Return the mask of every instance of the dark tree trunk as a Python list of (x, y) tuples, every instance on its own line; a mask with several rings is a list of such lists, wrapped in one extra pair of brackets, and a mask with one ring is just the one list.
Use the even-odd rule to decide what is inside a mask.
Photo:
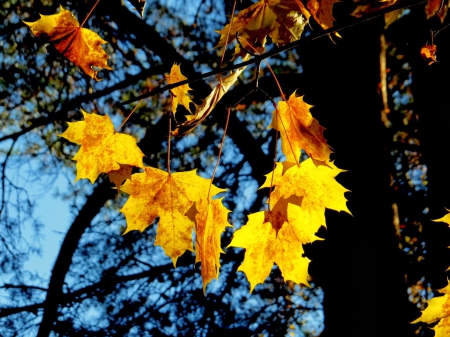
[(302, 48), (300, 60), (307, 80), (304, 86), (305, 101), (315, 106), (312, 113), (327, 130), (324, 134), (335, 151), (336, 166), (349, 171), (338, 176), (338, 180), (352, 192), (347, 194), (349, 208), (353, 216), (331, 211), (327, 213), (328, 229), (322, 232), (326, 240), (313, 244), (307, 252), (312, 260), (310, 271), (317, 285), (324, 289), (325, 330), (321, 336), (332, 337), (343, 335), (372, 337), (387, 336), (413, 336), (413, 329), (408, 322), (412, 320), (408, 313), (407, 291), (404, 277), (405, 269), (392, 220), (392, 195), (390, 190), (389, 155), (385, 149), (388, 140), (381, 119), (382, 103), (378, 93), (379, 73), (380, 35), (385, 22), (381, 20), (364, 24), (344, 31), (342, 39), (334, 38), (335, 44), (325, 37)]

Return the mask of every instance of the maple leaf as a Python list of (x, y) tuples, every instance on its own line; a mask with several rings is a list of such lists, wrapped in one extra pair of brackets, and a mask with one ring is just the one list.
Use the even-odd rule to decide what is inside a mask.
[(203, 284), (203, 290), (205, 294), (206, 286), (212, 279), (218, 278), (220, 265), (220, 253), (224, 253), (221, 247), (221, 236), (226, 227), (232, 227), (228, 222), (228, 216), (229, 210), (223, 206), (222, 199), (206, 200), (208, 199), (202, 199), (196, 203), (198, 210), (195, 208), (194, 216), (196, 233), (196, 262), (201, 262), (201, 272)]
[[(190, 112), (189, 104), (192, 102), (187, 93), (191, 89), (188, 84), (184, 84), (173, 89), (171, 91), (173, 95), (172, 102), (172, 111), (174, 114), (176, 113), (178, 104), (182, 105)], [(166, 75), (167, 83), (171, 84), (186, 80), (187, 78), (181, 74), (180, 65), (174, 64), (171, 69), (170, 75)]]
[[(186, 214), (194, 203), (207, 198), (211, 180), (203, 178), (197, 175), (195, 170), (170, 174), (157, 168), (146, 167), (145, 172), (133, 174), (131, 180), (127, 180), (121, 190), (131, 196), (120, 211), (125, 214), (127, 225), (124, 234), (134, 230), (144, 231), (159, 215), (159, 221), (155, 245), (160, 245), (172, 260), (175, 267), (178, 258), (187, 250), (193, 251), (192, 234), (195, 224)], [(213, 196), (225, 190), (223, 190), (212, 185), (210, 195)]]
[(427, 19), (431, 18), (432, 16), (437, 15), (440, 19), (443, 24), (444, 21), (448, 11), (449, 1), (441, 0), (428, 0), (427, 4), (425, 7), (425, 11), (427, 15)]
[(319, 23), (322, 28), (327, 29), (333, 26), (334, 17), (333, 16), (333, 5), (341, 0), (308, 0), (307, 7), (314, 19)]
[[(291, 163), (278, 163), (273, 171), (266, 175), (266, 180), (260, 188), (275, 186), (274, 191), (270, 195), (270, 201), (269, 205), (272, 210), (278, 210), (284, 221), (289, 223), (296, 228), (303, 244), (315, 241), (319, 238), (315, 235), (321, 226), (326, 226), (325, 217), (325, 210), (326, 208), (338, 211), (344, 211), (350, 213), (346, 205), (347, 201), (344, 194), (347, 190), (335, 180), (336, 176), (343, 171), (339, 169), (332, 163), (328, 163), (327, 166), (322, 165), (316, 166), (311, 159), (307, 159), (298, 166)], [(279, 230), (279, 225), (274, 229)]]
[(82, 146), (72, 160), (77, 161), (77, 175), (75, 181), (84, 178), (88, 178), (93, 184), (101, 172), (106, 173), (119, 170), (121, 168), (121, 164), (134, 166), (143, 168), (143, 164), (142, 159), (144, 155), (136, 143), (136, 139), (129, 135), (115, 132), (113, 124), (108, 115), (102, 116), (95, 114), (89, 114), (82, 110), (85, 121), (68, 122), (69, 128), (59, 136)]
[(314, 160), (326, 162), (329, 158), (331, 151), (323, 135), (324, 127), (320, 126), (317, 120), (313, 118), (309, 110), (312, 106), (304, 102), (302, 97), (296, 97), (295, 92), (290, 96), (288, 101), (280, 101), (276, 109), (273, 113), (272, 121), (268, 128), (273, 128), (280, 131), (282, 146), (282, 150), (286, 157), (288, 162), (298, 162), (302, 148)]
[(429, 45), (427, 44), (426, 46), (422, 47), (420, 52), (423, 59), (430, 65), (436, 62), (437, 62), (436, 54), (437, 48), (437, 46), (433, 44)]
[(93, 68), (102, 68), (112, 70), (107, 64), (108, 56), (100, 45), (108, 43), (94, 32), (85, 28), (80, 28), (79, 23), (72, 13), (60, 6), (60, 13), (52, 15), (41, 15), (40, 19), (34, 22), (23, 22), (28, 25), (35, 36), (43, 38), (44, 40), (52, 43), (57, 51), (84, 71), (89, 76), (98, 82), (97, 75), (98, 71)]
[[(228, 35), (228, 43), (234, 41), (237, 33), (242, 40), (248, 43), (259, 52), (263, 52), (266, 41), (266, 36), (269, 35), (274, 43), (281, 44), (285, 44), (299, 39), (305, 25), (310, 15), (302, 3), (298, 0), (260, 0), (251, 6), (239, 12), (233, 19), (231, 23), (231, 29), (229, 29), (229, 24), (218, 32), (221, 36), (218, 46), (224, 46)], [(242, 55), (246, 54), (237, 44), (235, 56)], [(302, 17), (305, 16), (306, 20)]]
[(450, 330), (450, 281), (445, 288), (439, 290), (440, 294), (441, 292), (445, 296), (435, 297), (427, 301), (428, 305), (426, 309), (422, 311), (422, 314), (419, 318), (412, 322), (413, 324), (419, 322), (432, 323), (441, 320), (438, 324), (432, 328), (435, 332), (435, 337), (445, 337), (449, 336)]
[(448, 213), (444, 216), (442, 218), (434, 220), (432, 221), (439, 222), (444, 222), (448, 224), (450, 227), (450, 210), (446, 209)]
[(176, 136), (183, 136), (189, 133), (209, 115), (223, 96), (231, 87), (237, 80), (239, 76), (243, 71), (246, 68), (244, 67), (238, 69), (232, 73), (221, 79), (220, 81), (208, 96), (203, 100), (202, 104), (196, 106), (196, 111), (194, 115), (188, 115), (184, 117), (186, 117), (186, 121), (176, 126), (172, 134)]
[(285, 224), (277, 233), (270, 222), (266, 221), (270, 216), (269, 211), (261, 211), (248, 216), (248, 223), (235, 232), (232, 241), (228, 247), (237, 247), (246, 249), (244, 260), (238, 270), (243, 271), (245, 273), (250, 284), (250, 293), (258, 283), (263, 283), (270, 273), (274, 262), (277, 264), (281, 271), (285, 280), (290, 280), (296, 283), (301, 284), (309, 285), (307, 280), (309, 259), (303, 257), (304, 251), (300, 239), (298, 231), (295, 227), (289, 224)]
[[(358, 4), (357, 7), (351, 15), (352, 15), (358, 18), (368, 14), (370, 14), (395, 4), (397, 0), (381, 0), (377, 1), (373, 1), (369, 3)], [(357, 1), (360, 2), (362, 1)]]

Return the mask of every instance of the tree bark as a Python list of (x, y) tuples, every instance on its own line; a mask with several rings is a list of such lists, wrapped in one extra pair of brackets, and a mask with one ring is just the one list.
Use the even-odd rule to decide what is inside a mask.
[(58, 314), (58, 307), (63, 297), (63, 288), (65, 277), (71, 265), (73, 255), (84, 232), (90, 225), (92, 220), (100, 211), (106, 201), (114, 197), (116, 192), (109, 185), (109, 181), (103, 181), (94, 188), (93, 193), (87, 197), (86, 201), (67, 232), (52, 271), (47, 294), (43, 307), (43, 317), (38, 330), (37, 337), (48, 337), (57, 318)]
[(307, 80), (305, 91), (297, 93), (305, 96), (305, 101), (315, 107), (311, 112), (327, 129), (325, 135), (335, 152), (336, 166), (349, 171), (341, 174), (336, 179), (352, 192), (347, 194), (349, 208), (353, 216), (329, 211), (327, 215), (328, 230), (322, 232), (326, 240), (313, 244), (306, 252), (312, 260), (310, 271), (316, 282), (324, 291), (325, 330), (321, 336), (332, 337), (341, 335), (373, 337), (386, 336), (413, 336), (412, 328), (408, 323), (408, 303), (404, 275), (405, 271), (392, 220), (392, 206), (388, 160), (389, 155), (385, 150), (386, 139), (380, 113), (382, 109), (381, 98), (377, 91), (379, 79), (380, 36), (384, 23), (381, 19), (346, 30), (342, 39), (334, 37), (335, 43), (324, 38), (312, 43), (306, 49), (301, 51), (301, 61)]

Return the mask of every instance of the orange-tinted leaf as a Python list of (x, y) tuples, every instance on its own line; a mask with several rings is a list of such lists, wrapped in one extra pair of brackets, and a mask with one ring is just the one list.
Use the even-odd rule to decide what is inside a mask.
[(436, 45), (433, 44), (429, 45), (427, 43), (427, 45), (421, 48), (421, 55), (424, 60), (430, 65), (436, 62), (437, 62), (436, 55), (437, 48)]
[(395, 4), (397, 0), (381, 0), (377, 1), (373, 1), (368, 3), (363, 3), (362, 5), (358, 5), (354, 12), (352, 14), (353, 16), (358, 17), (358, 18), (375, 12)]
[(272, 121), (269, 127), (280, 131), (283, 152), (286, 157), (288, 162), (298, 162), (302, 148), (312, 158), (318, 161), (328, 161), (331, 151), (323, 135), (324, 128), (320, 126), (317, 120), (313, 118), (309, 110), (312, 106), (304, 102), (302, 97), (296, 97), (295, 92), (290, 96), (288, 101), (279, 101), (277, 109), (273, 113)]
[[(254, 51), (252, 48), (246, 48), (247, 43), (260, 52), (264, 51), (267, 34), (271, 37), (273, 42), (279, 44), (285, 44), (299, 39), (305, 25), (310, 15), (303, 5), (299, 0), (260, 0), (251, 6), (239, 12), (233, 19), (228, 38), (228, 43), (232, 41), (236, 38), (236, 33), (238, 33), (244, 47), (249, 50)], [(221, 36), (218, 46), (224, 46), (226, 41), (229, 29), (229, 24), (218, 32)], [(235, 54), (243, 56), (247, 53), (237, 45)]]
[(298, 231), (295, 227), (289, 224), (285, 224), (277, 233), (271, 224), (265, 220), (271, 217), (267, 213), (270, 211), (263, 211), (248, 215), (248, 223), (234, 233), (233, 239), (229, 246), (234, 247), (246, 248), (244, 260), (238, 270), (245, 272), (250, 285), (251, 292), (258, 283), (263, 283), (269, 275), (274, 262), (279, 266), (285, 280), (290, 280), (296, 283), (301, 283), (309, 286), (307, 279), (308, 275), (308, 268), (309, 260), (303, 256), (304, 252), (300, 239)]
[[(428, 19), (437, 14), (443, 24), (444, 21), (448, 11), (449, 1), (447, 0), (428, 0), (428, 2), (426, 6), (425, 7), (425, 11), (427, 15), (427, 19)], [(442, 4), (442, 9), (441, 7)]]
[[(126, 233), (133, 230), (144, 231), (159, 215), (159, 221), (155, 245), (160, 245), (171, 259), (175, 265), (178, 258), (187, 250), (193, 250), (192, 237), (192, 232), (194, 228), (194, 223), (186, 214), (194, 203), (207, 198), (211, 180), (199, 177), (195, 171), (182, 172), (170, 174), (158, 169), (147, 167), (143, 173), (132, 174), (132, 180), (127, 180), (121, 189), (131, 196), (120, 211), (125, 215), (127, 223)], [(212, 185), (210, 194), (212, 197), (223, 190)]]
[(120, 168), (117, 170), (109, 171), (108, 174), (110, 181), (115, 184), (120, 193), (120, 187), (122, 183), (126, 180), (131, 178), (131, 175), (133, 166), (124, 164), (120, 164)]
[(28, 25), (35, 36), (40, 37), (53, 44), (56, 50), (60, 52), (65, 57), (83, 70), (87, 75), (98, 81), (97, 75), (98, 71), (93, 68), (102, 68), (112, 70), (107, 64), (108, 56), (100, 45), (107, 43), (97, 33), (85, 28), (81, 28), (77, 20), (70, 11), (60, 7), (60, 13), (52, 15), (41, 15), (40, 19), (34, 22), (23, 22)]
[(220, 265), (220, 253), (224, 253), (221, 247), (221, 236), (227, 226), (231, 226), (228, 222), (228, 214), (230, 211), (223, 206), (221, 199), (216, 199), (212, 200), (202, 199), (197, 204), (198, 211), (195, 217), (196, 229), (196, 262), (201, 262), (201, 272), (203, 283), (203, 291), (205, 292), (207, 284), (213, 279), (218, 278)]
[[(173, 93), (172, 106), (172, 111), (174, 114), (176, 113), (178, 104), (182, 105), (190, 112), (189, 104), (192, 102), (187, 93), (191, 89), (188, 84), (184, 84), (173, 89), (170, 91)], [(167, 83), (171, 84), (186, 80), (187, 78), (181, 74), (180, 65), (174, 64), (171, 69), (170, 75), (166, 75)]]
[(135, 7), (134, 9), (139, 13), (142, 18), (143, 16), (144, 10), (146, 2), (146, 0), (127, 0)]
[(129, 135), (114, 132), (114, 127), (108, 115), (102, 116), (95, 114), (89, 114), (81, 110), (85, 120), (77, 122), (69, 122), (69, 127), (61, 136), (72, 142), (81, 145), (80, 149), (74, 157), (73, 160), (77, 161), (77, 175), (76, 180), (84, 178), (88, 178), (93, 184), (101, 172), (106, 173), (120, 169), (120, 164), (124, 164), (139, 167), (143, 167), (143, 154), (136, 143), (136, 139)]
[(308, 0), (307, 7), (311, 14), (317, 22), (325, 29), (327, 29), (333, 26), (334, 17), (333, 16), (333, 5), (341, 0)]

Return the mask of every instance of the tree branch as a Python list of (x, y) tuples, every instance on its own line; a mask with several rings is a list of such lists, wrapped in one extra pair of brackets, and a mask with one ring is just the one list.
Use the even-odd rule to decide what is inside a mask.
[(226, 72), (238, 69), (252, 64), (256, 64), (266, 59), (291, 49), (302, 46), (313, 41), (344, 30), (371, 20), (390, 12), (405, 8), (416, 6), (427, 2), (427, 0), (417, 0), (411, 3), (394, 5), (378, 11), (349, 23), (348, 22), (337, 25), (319, 33), (310, 35), (299, 40), (290, 43), (260, 55), (254, 57), (247, 61), (210, 71), (202, 74), (197, 77), (167, 85), (156, 89), (150, 92), (136, 97), (127, 101), (119, 103), (116, 105), (121, 106), (128, 104), (150, 97), (186, 84), (190, 84), (206, 78)]
[(43, 307), (44, 312), (42, 321), (39, 327), (37, 337), (48, 337), (57, 318), (58, 313), (57, 311), (62, 298), (64, 280), (72, 262), (73, 255), (78, 246), (79, 241), (86, 229), (91, 223), (93, 219), (100, 211), (106, 201), (114, 197), (115, 191), (110, 188), (108, 181), (104, 180), (95, 187), (92, 194), (88, 196), (84, 205), (73, 222), (68, 231), (61, 246), (61, 248), (52, 271), (47, 294)]

